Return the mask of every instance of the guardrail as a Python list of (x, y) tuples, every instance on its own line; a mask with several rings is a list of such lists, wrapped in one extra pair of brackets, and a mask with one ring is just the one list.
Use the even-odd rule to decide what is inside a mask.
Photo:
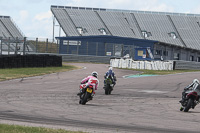
[(179, 61), (175, 61), (175, 69), (180, 69), (184, 70), (185, 69), (196, 70), (200, 70), (200, 62), (189, 61), (177, 60)]

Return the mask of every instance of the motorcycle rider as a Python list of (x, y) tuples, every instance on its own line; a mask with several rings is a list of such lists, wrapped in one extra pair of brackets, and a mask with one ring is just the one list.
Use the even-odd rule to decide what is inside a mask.
[[(91, 74), (91, 76), (88, 76), (84, 78), (81, 82), (81, 84), (85, 84), (85, 87), (83, 88), (86, 88), (90, 85), (94, 86), (93, 87), (93, 95), (91, 97), (91, 101), (95, 93), (95, 90), (97, 90), (99, 84), (99, 80), (97, 79), (98, 75), (99, 74), (95, 71), (94, 70)], [(76, 95), (81, 95), (82, 93), (82, 89), (80, 89), (80, 92)]]
[(115, 85), (117, 80), (114, 72), (112, 67), (109, 67), (108, 71), (105, 73), (104, 78), (104, 88), (105, 86), (105, 80), (108, 75), (112, 76), (111, 77), (112, 83), (114, 88), (114, 84)]
[(195, 90), (200, 84), (199, 85), (199, 80), (198, 79), (194, 79), (192, 83), (186, 87), (185, 87), (183, 92), (182, 93), (182, 99), (178, 102), (183, 103), (185, 101), (186, 97), (186, 91), (190, 89), (193, 90)]

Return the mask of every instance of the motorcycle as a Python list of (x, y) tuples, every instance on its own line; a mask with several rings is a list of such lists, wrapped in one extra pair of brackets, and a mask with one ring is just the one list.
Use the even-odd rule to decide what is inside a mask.
[(92, 100), (93, 96), (92, 97), (93, 93), (93, 86), (92, 85), (88, 85), (87, 88), (85, 84), (81, 84), (80, 87), (81, 92), (80, 97), (79, 104), (85, 105), (88, 101)]
[(180, 111), (188, 112), (190, 108), (194, 109), (195, 107), (199, 102), (199, 98), (200, 98), (198, 94), (200, 94), (199, 91), (200, 93), (200, 86), (199, 86), (194, 90), (186, 90), (185, 93), (186, 97), (184, 101), (183, 99), (183, 102), (181, 102), (182, 108), (181, 106)]
[(107, 75), (104, 81), (104, 86), (106, 96), (107, 95), (111, 94), (112, 89), (113, 91), (114, 84), (112, 82), (112, 78), (111, 80), (112, 77), (108, 75), (108, 77)]

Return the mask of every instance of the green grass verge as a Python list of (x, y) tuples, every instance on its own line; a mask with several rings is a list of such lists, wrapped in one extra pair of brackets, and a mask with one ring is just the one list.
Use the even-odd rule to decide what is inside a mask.
[(77, 131), (69, 131), (61, 129), (52, 129), (48, 128), (36, 127), (29, 127), (14, 125), (0, 124), (0, 133), (83, 133), (85, 132)]
[(38, 76), (52, 73), (61, 72), (77, 69), (78, 69), (78, 67), (70, 65), (64, 65), (61, 67), (43, 67), (27, 68), (18, 68), (4, 69), (0, 69), (0, 81), (13, 79), (20, 78), (35, 76)]
[(200, 72), (200, 70), (174, 70), (170, 71), (164, 70), (148, 70), (134, 69), (128, 69), (130, 70), (143, 72), (139, 75), (149, 74), (150, 75), (160, 75), (175, 74), (179, 73), (192, 72)]

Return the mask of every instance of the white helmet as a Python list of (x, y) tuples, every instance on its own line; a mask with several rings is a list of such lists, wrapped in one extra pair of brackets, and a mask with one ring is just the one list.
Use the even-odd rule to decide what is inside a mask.
[(112, 70), (112, 67), (109, 67), (109, 70)]
[(199, 80), (198, 79), (194, 79), (193, 82), (194, 83), (198, 83), (199, 85)]
[(91, 75), (97, 78), (98, 74), (96, 71), (93, 71)]

